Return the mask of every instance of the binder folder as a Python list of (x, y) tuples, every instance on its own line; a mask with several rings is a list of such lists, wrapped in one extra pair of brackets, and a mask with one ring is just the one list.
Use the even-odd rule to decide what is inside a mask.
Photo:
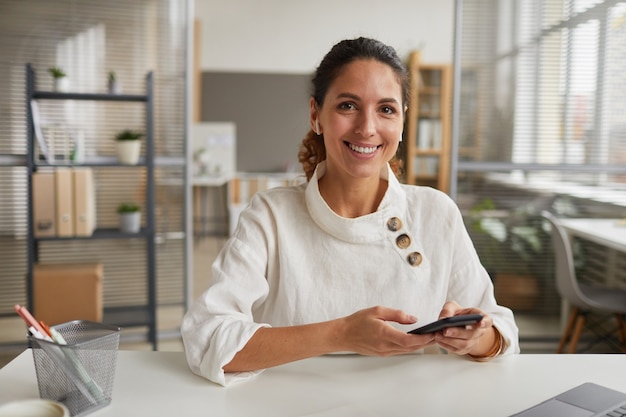
[(76, 236), (92, 236), (96, 223), (95, 218), (96, 214), (95, 209), (95, 196), (93, 178), (93, 173), (92, 168), (73, 168), (73, 174), (74, 196), (74, 232)]
[(57, 236), (62, 237), (70, 237), (74, 236), (73, 202), (73, 189), (72, 172), (71, 168), (57, 167), (55, 171), (56, 214)]
[(56, 219), (55, 196), (55, 176), (54, 172), (40, 172), (38, 171), (32, 174), (33, 221), (33, 233), (35, 237), (52, 237), (56, 236)]

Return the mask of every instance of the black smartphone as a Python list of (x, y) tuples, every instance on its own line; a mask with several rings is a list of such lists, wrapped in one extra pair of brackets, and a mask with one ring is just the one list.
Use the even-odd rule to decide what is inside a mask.
[(470, 324), (474, 324), (479, 322), (484, 317), (480, 314), (469, 314), (465, 315), (461, 315), (449, 317), (438, 320), (434, 322), (418, 328), (412, 330), (407, 333), (411, 334), (422, 334), (433, 333), (449, 327), (463, 327)]

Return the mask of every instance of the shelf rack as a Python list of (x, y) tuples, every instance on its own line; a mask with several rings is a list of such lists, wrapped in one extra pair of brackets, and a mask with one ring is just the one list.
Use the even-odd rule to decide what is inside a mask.
[[(29, 309), (33, 310), (33, 266), (39, 259), (39, 242), (46, 241), (113, 239), (144, 239), (146, 243), (147, 291), (147, 304), (122, 307), (104, 307), (103, 322), (123, 327), (148, 326), (148, 340), (154, 351), (157, 347), (156, 304), (155, 207), (154, 155), (154, 120), (153, 72), (146, 74), (146, 92), (142, 95), (64, 92), (37, 91), (36, 86), (36, 74), (31, 64), (26, 64), (27, 149), (27, 180), (28, 193), (27, 274), (27, 301)], [(115, 229), (96, 229), (91, 237), (35, 237), (33, 227), (33, 201), (32, 176), (39, 168), (48, 167), (79, 166), (112, 169), (130, 166), (117, 164), (114, 158), (101, 157), (87, 158), (85, 162), (80, 164), (62, 163), (50, 163), (35, 160), (35, 138), (32, 109), (30, 103), (33, 99), (40, 100), (70, 100), (124, 102), (139, 102), (145, 104), (146, 114), (145, 121), (146, 137), (145, 155), (135, 167), (146, 170), (146, 193), (145, 197), (146, 215), (145, 226), (136, 234), (123, 233)]]

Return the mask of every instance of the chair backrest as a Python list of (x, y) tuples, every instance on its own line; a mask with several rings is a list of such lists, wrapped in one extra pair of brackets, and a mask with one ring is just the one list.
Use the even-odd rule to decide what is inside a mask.
[(552, 241), (555, 254), (556, 268), (556, 277), (557, 289), (560, 295), (570, 303), (584, 309), (588, 309), (592, 308), (594, 303), (586, 297), (581, 290), (577, 280), (574, 265), (573, 252), (568, 234), (564, 231), (557, 218), (548, 212), (544, 211), (541, 216), (545, 219), (548, 220), (552, 227)]

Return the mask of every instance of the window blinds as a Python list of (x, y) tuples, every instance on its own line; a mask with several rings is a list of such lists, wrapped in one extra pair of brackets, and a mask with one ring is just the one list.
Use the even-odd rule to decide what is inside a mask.
[[(115, 71), (125, 94), (144, 94), (146, 72), (154, 71), (155, 97), (154, 121), (156, 166), (157, 300), (159, 305), (184, 305), (185, 269), (184, 217), (185, 209), (185, 131), (188, 0), (113, 0), (109, 1), (35, 0), (24, 2), (0, 0), (0, 71), (4, 74), (0, 81), (0, 172), (0, 316), (13, 315), (12, 306), (17, 303), (25, 304), (27, 211), (25, 65), (30, 62), (36, 70), (38, 90), (50, 90), (53, 82), (47, 71), (49, 67), (60, 66), (67, 72), (72, 92), (106, 92), (109, 71)], [(82, 240), (78, 241), (44, 242), (40, 244), (40, 261), (53, 263), (100, 260), (105, 264), (104, 306), (136, 305), (145, 302), (145, 262), (136, 260), (145, 258), (145, 242)], [(52, 123), (83, 131), (87, 155), (113, 155), (113, 134), (122, 128), (142, 129), (146, 112), (142, 106), (122, 104), (86, 102), (68, 102), (42, 103), (41, 113)], [(97, 227), (117, 227), (115, 208), (121, 198), (133, 198), (145, 179), (142, 170), (98, 169), (94, 173), (97, 190)]]
[[(555, 289), (553, 257), (549, 232), (539, 214), (544, 209), (563, 217), (626, 217), (626, 79), (623, 75), (626, 69), (626, 2), (582, 0), (475, 0), (457, 2), (457, 43), (455, 47), (455, 126), (454, 146), (457, 150), (453, 190), (483, 263), (492, 274), (500, 301), (519, 312), (556, 315), (560, 312), (560, 299)], [(577, 245), (580, 275), (583, 280), (603, 280), (607, 275), (606, 250), (581, 240)], [(618, 271), (616, 285), (626, 286), (626, 274)]]

